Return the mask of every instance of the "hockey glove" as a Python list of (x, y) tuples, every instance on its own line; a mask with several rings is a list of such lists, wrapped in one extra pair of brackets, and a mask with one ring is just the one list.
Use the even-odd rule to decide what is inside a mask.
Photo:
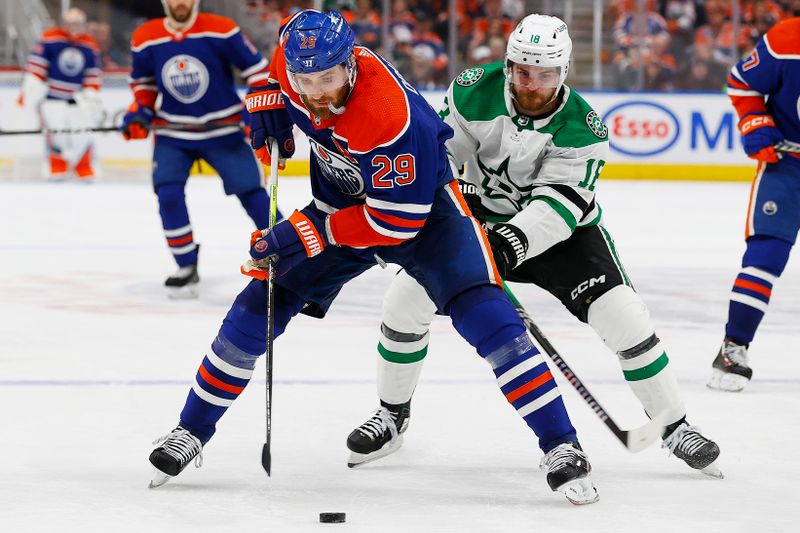
[(497, 268), (502, 278), (506, 278), (510, 275), (514, 268), (524, 261), (528, 247), (528, 239), (522, 230), (515, 226), (510, 224), (505, 223), (496, 225), (487, 233), (487, 235)]
[(486, 213), (481, 201), (480, 191), (478, 186), (463, 180), (459, 179), (458, 182), (459, 189), (472, 215), (485, 229), (486, 217)]
[(245, 99), (247, 110), (250, 114), (251, 140), (251, 146), (260, 160), (267, 165), (271, 164), (269, 147), (273, 139), (278, 142), (279, 154), (278, 169), (284, 169), (286, 160), (294, 155), (295, 147), (293, 133), (293, 123), (286, 109), (278, 83), (272, 83), (265, 86), (251, 88)]
[(306, 259), (321, 253), (330, 242), (326, 235), (326, 219), (320, 217), (312, 210), (303, 210), (306, 212), (296, 211), (287, 219), (275, 225), (273, 229), (258, 230), (252, 233), (251, 238), (250, 258), (241, 268), (241, 273), (257, 279), (266, 280), (268, 276), (269, 260), (276, 261), (276, 275), (281, 276)]
[(744, 116), (739, 123), (739, 129), (742, 135), (743, 146), (746, 153), (750, 158), (767, 163), (775, 163), (780, 159), (779, 155), (775, 150), (774, 145), (784, 141), (784, 137), (776, 127), (772, 116), (765, 114), (756, 114), (752, 113)]
[(151, 123), (155, 116), (153, 109), (143, 106), (137, 102), (133, 102), (129, 107), (126, 114), (124, 115), (120, 129), (125, 140), (138, 139), (145, 139), (149, 133)]

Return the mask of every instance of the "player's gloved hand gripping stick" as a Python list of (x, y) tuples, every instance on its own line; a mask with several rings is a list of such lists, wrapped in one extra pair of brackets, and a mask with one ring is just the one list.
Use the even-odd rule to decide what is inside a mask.
[(293, 124), (286, 110), (281, 91), (278, 83), (272, 83), (262, 87), (253, 87), (245, 98), (246, 107), (251, 116), (251, 145), (257, 156), (265, 164), (270, 165), (271, 155), (267, 147), (267, 140), (271, 138), (276, 139), (279, 151), (278, 168), (284, 170), (286, 159), (293, 157), (295, 149), (293, 134)]
[(750, 113), (743, 116), (739, 123), (739, 129), (742, 136), (743, 147), (749, 158), (768, 163), (776, 163), (779, 159), (779, 154), (776, 153), (775, 145), (778, 145), (784, 141), (784, 136), (776, 126), (772, 116), (764, 113)]

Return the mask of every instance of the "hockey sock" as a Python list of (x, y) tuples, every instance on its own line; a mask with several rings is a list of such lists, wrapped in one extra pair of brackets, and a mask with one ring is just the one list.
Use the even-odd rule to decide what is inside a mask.
[[(243, 193), (237, 194), (239, 201), (255, 225), (257, 229), (266, 229), (269, 225), (269, 206), (270, 200), (265, 188), (259, 188), (254, 190)], [(283, 220), (283, 216), (279, 209), (277, 215), (277, 221)]]
[(751, 342), (768, 306), (774, 282), (782, 273), (787, 263), (792, 244), (784, 240), (766, 236), (754, 236), (747, 240), (747, 248), (743, 257), (742, 268), (733, 285), (730, 299), (728, 321), (726, 325), (726, 336), (739, 344), (745, 345)]
[[(239, 295), (229, 311), (211, 348), (201, 364), (181, 415), (181, 425), (190, 431), (205, 444), (214, 433), (217, 422), (244, 389), (251, 377), (256, 360), (266, 350), (266, 284), (254, 279)], [(298, 296), (276, 285), (275, 292), (275, 338), (282, 334), (291, 317), (298, 313), (304, 303)]]
[(166, 240), (178, 266), (182, 267), (197, 263), (197, 247), (193, 239), (192, 227), (190, 223), (188, 211), (185, 200), (184, 183), (169, 183), (157, 187), (156, 192), (159, 203), (159, 210)]
[(518, 413), (539, 438), (540, 447), (545, 454), (563, 442), (577, 441), (576, 431), (571, 423), (556, 383), (545, 361), (531, 342), (515, 309), (501, 289), (496, 286), (481, 286), (469, 290), (459, 295), (448, 304), (448, 311), (456, 329), (492, 367), (502, 392)]
[(389, 328), (386, 324), (382, 324), (378, 350), (379, 354), (377, 386), (380, 399), (389, 404), (397, 405), (410, 401), (419, 378), (428, 347), (429, 333), (420, 334), (399, 332)]
[(681, 399), (676, 379), (669, 366), (669, 360), (665, 350), (655, 333), (647, 308), (639, 296), (628, 285), (618, 285), (600, 296), (591, 305), (588, 312), (588, 322), (610, 349), (617, 353), (624, 377), (650, 417), (666, 411), (668, 424), (674, 422), (685, 416), (685, 408)]
[(214, 434), (216, 423), (249, 383), (259, 354), (250, 354), (235, 347), (221, 332), (205, 356), (199, 368), (193, 385), (180, 416), (180, 424), (205, 444)]
[(393, 405), (404, 404), (410, 400), (417, 384), (429, 343), (429, 330), (436, 308), (424, 288), (403, 269), (394, 278), (384, 297), (382, 323), (378, 346), (378, 395), (382, 401)]

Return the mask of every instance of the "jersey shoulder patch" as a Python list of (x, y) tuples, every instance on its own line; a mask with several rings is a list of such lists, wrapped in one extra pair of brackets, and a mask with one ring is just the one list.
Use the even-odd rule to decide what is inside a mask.
[(210, 13), (199, 13), (195, 22), (188, 32), (189, 34), (204, 33), (215, 33), (224, 34), (232, 32), (238, 28), (237, 24), (231, 19), (227, 17)]
[(80, 44), (90, 49), (94, 52), (99, 52), (99, 46), (95, 39), (91, 36), (87, 34), (82, 34), (75, 40)]
[(800, 17), (794, 17), (785, 20), (775, 25), (765, 34), (764, 39), (766, 46), (772, 56), (781, 59), (800, 59)]
[(469, 68), (461, 72), (451, 85), (453, 96), (453, 106), (466, 121), (489, 121), (501, 116), (508, 115), (504, 94), (505, 82), (505, 76), (502, 62), (497, 62)]
[(608, 141), (608, 129), (594, 109), (574, 90), (568, 88), (567, 100), (561, 109), (555, 113), (548, 124), (538, 130), (543, 133), (550, 133), (553, 138), (553, 143), (559, 147), (573, 147), (577, 148)]
[(346, 139), (351, 150), (355, 152), (365, 153), (379, 147), (388, 145), (400, 138), (410, 126), (410, 103), (401, 83), (383, 62), (367, 48), (356, 47), (355, 52), (358, 70), (357, 79), (352, 93), (346, 105), (347, 112), (336, 123), (336, 134)]

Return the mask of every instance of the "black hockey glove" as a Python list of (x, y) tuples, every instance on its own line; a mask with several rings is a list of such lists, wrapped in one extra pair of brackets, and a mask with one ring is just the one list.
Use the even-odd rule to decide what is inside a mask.
[(467, 204), (474, 218), (485, 228), (486, 218), (486, 213), (481, 201), (480, 190), (476, 185), (460, 179), (458, 181), (459, 189)]
[(524, 261), (528, 246), (528, 240), (523, 231), (514, 225), (504, 223), (496, 225), (487, 233), (488, 238), (497, 268), (502, 278), (507, 278), (515, 267)]

